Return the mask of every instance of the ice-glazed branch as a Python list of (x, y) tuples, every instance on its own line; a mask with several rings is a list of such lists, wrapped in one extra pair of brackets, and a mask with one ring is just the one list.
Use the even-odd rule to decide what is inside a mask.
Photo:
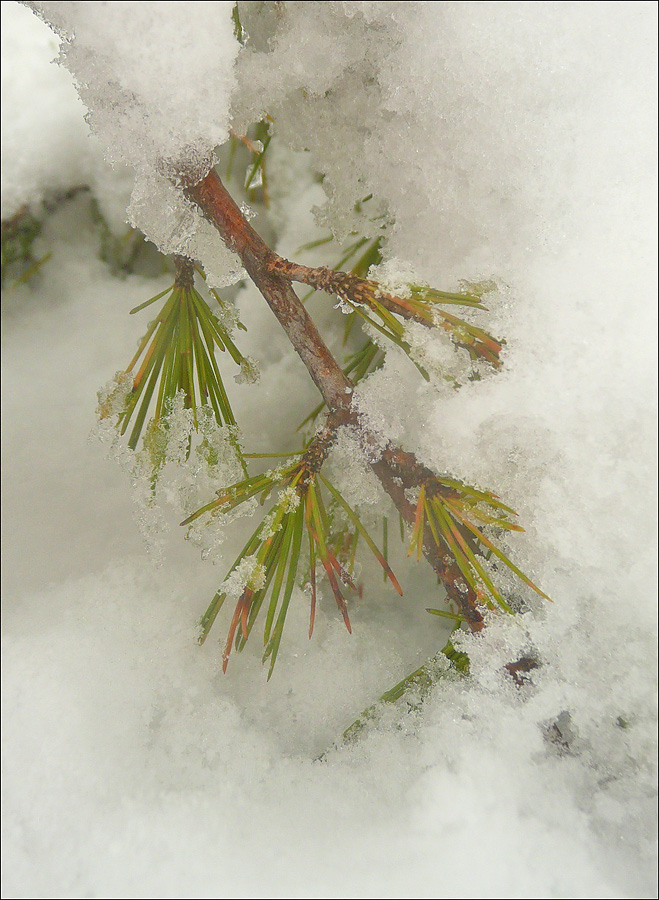
[[(187, 195), (197, 203), (205, 215), (215, 226), (229, 248), (238, 254), (245, 268), (280, 323), (291, 343), (304, 363), (327, 405), (329, 414), (320, 446), (328, 448), (338, 427), (346, 424), (359, 425), (358, 415), (351, 407), (353, 386), (324, 343), (314, 323), (292, 288), (291, 281), (298, 278), (302, 269), (276, 255), (253, 229), (227, 191), (216, 172), (212, 170), (201, 182), (187, 188)], [(415, 508), (406, 495), (436, 476), (410, 453), (391, 446), (385, 450), (375, 452), (371, 467), (405, 521), (412, 525), (415, 520)], [(426, 525), (423, 533), (422, 550), (428, 561), (445, 586), (449, 595), (473, 630), (479, 630), (484, 626), (477, 593), (464, 580), (457, 564), (443, 553)], [(375, 449), (379, 444), (375, 437), (362, 428), (366, 444)], [(325, 287), (331, 282), (329, 270), (323, 270)], [(338, 279), (346, 273), (336, 273)]]

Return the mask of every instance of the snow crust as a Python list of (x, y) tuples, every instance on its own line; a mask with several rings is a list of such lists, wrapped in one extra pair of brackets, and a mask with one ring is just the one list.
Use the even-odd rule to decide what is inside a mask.
[[(365, 596), (351, 611), (355, 633), (348, 638), (330, 603), (320, 604), (313, 643), (307, 641), (307, 604), (294, 601), (274, 678), (265, 686), (258, 646), (249, 646), (221, 678), (221, 645), (195, 646), (198, 619), (255, 522), (237, 522), (211, 538), (213, 567), (182, 545), (171, 510), (160, 571), (147, 564), (132, 517), (129, 485), (87, 440), (96, 392), (136, 343), (130, 308), (167, 285), (134, 275), (119, 284), (96, 257), (82, 197), (47, 220), (41, 243), (54, 255), (40, 282), (8, 292), (3, 316), (4, 614), (4, 896), (655, 897), (656, 731), (655, 306), (656, 89), (655, 3), (239, 3), (248, 40), (239, 53), (227, 3), (32, 3), (58, 29), (97, 137), (95, 150), (63, 71), (47, 65), (55, 50), (42, 26), (15, 3), (1, 4), (9, 22), (6, 114), (15, 129), (3, 149), (3, 216), (75, 182), (70, 160), (80, 158), (108, 196), (127, 196), (98, 161), (98, 140), (112, 162), (128, 163), (136, 179), (129, 214), (162, 249), (194, 248), (218, 284), (235, 282), (241, 271), (172, 186), (156, 160), (205, 168), (216, 145), (267, 113), (272, 117), (271, 210), (260, 222), (284, 256), (324, 234), (376, 236), (386, 221), (383, 277), (455, 289), (461, 280), (494, 279), (487, 328), (505, 337), (504, 371), (453, 390), (438, 378), (426, 385), (404, 355), (389, 351), (385, 366), (356, 389), (358, 406), (374, 431), (402, 443), (435, 468), (494, 490), (519, 511), (527, 531), (510, 544), (516, 562), (553, 597), (551, 605), (523, 597), (529, 612), (514, 619), (495, 618), (482, 635), (457, 638), (473, 664), (469, 682), (441, 679), (422, 706), (391, 707), (355, 744), (332, 746), (364, 707), (440, 648), (446, 632), (424, 609), (439, 602), (433, 579), (392, 550), (406, 596), (398, 601), (365, 560)], [(238, 385), (230, 397), (252, 450), (294, 449), (291, 434), (318, 399), (254, 288), (246, 284), (237, 299), (248, 330), (239, 346), (262, 366), (259, 385)], [(377, 486), (366, 474), (357, 435), (345, 434), (330, 464), (345, 496), (377, 516)], [(502, 666), (531, 652), (543, 663), (520, 691)], [(202, 465), (173, 487), (178, 505), (191, 504)], [(447, 350), (415, 333), (417, 353), (448, 366)], [(310, 306), (323, 334), (336, 312), (318, 298)], [(26, 84), (45, 86), (29, 111), (19, 97)]]
[(171, 182), (189, 178), (193, 183), (203, 177), (212, 165), (214, 149), (228, 138), (230, 99), (234, 84), (233, 65), (239, 45), (233, 34), (232, 1), (168, 2), (133, 3), (37, 2), (27, 4), (56, 30), (62, 41), (60, 59), (73, 76), (77, 90), (88, 111), (87, 119), (109, 163), (128, 165), (135, 175), (127, 218), (165, 253), (181, 253), (205, 260), (215, 287), (233, 283), (242, 275), (242, 268), (233, 255), (214, 239), (212, 228)]
[[(1, 3), (2, 21), (2, 220), (10, 219), (25, 206), (37, 206), (50, 192), (64, 192), (77, 185), (88, 183), (96, 169), (104, 167), (106, 179), (108, 167), (103, 166), (102, 151), (89, 140), (89, 130), (83, 118), (85, 110), (76, 92), (69, 72), (50, 64), (58, 51), (58, 40), (50, 29), (17, 3)], [(125, 219), (125, 205), (120, 220)]]

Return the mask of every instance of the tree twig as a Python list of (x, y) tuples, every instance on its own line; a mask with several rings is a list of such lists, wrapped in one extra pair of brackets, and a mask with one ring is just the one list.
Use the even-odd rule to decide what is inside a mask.
[(354, 302), (369, 306), (374, 299), (391, 312), (402, 317), (426, 326), (434, 324), (431, 318), (420, 314), (407, 306), (402, 298), (396, 298), (381, 289), (377, 283), (360, 277), (350, 272), (337, 271), (326, 267), (308, 267), (276, 256), (270, 264), (273, 269), (293, 281), (304, 284), (318, 290), (341, 297), (346, 297)]
[(253, 229), (227, 191), (216, 172), (212, 170), (202, 181), (188, 189), (188, 194), (201, 208), (207, 217), (215, 226), (229, 248), (238, 254), (246, 270), (266, 300), (310, 374), (328, 407), (331, 411), (348, 410), (353, 387), (324, 343), (313, 321), (293, 290), (290, 280), (275, 270), (271, 263), (278, 258)]

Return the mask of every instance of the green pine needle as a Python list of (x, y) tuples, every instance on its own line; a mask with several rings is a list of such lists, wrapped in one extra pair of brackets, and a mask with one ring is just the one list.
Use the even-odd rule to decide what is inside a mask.
[(428, 532), (436, 547), (444, 554), (448, 553), (455, 561), (465, 582), (482, 602), (489, 606), (495, 605), (509, 614), (513, 611), (495, 584), (486, 564), (493, 555), (530, 588), (547, 600), (551, 599), (532, 582), (484, 532), (474, 523), (473, 518), (496, 530), (509, 531), (523, 531), (522, 527), (510, 520), (509, 516), (516, 516), (514, 510), (502, 503), (494, 493), (478, 490), (453, 479), (439, 478), (421, 487), (417, 501), (416, 514), (409, 546), (409, 555), (415, 554), (420, 559)]
[(175, 284), (131, 310), (131, 315), (166, 297), (165, 301), (158, 315), (151, 323), (126, 371), (132, 373), (133, 385), (117, 424), (122, 436), (131, 427), (128, 443), (131, 449), (136, 449), (149, 415), (153, 416), (149, 428), (155, 427), (172, 407), (177, 394), (183, 393), (185, 408), (193, 410), (195, 428), (200, 407), (210, 407), (218, 424), (235, 425), (235, 419), (215, 356), (216, 351), (227, 352), (239, 366), (251, 365), (237, 349), (226, 329), (215, 316), (204, 299), (193, 286)]
[[(264, 501), (276, 490), (278, 494), (274, 508), (255, 530), (227, 574), (225, 584), (250, 558), (259, 577), (255, 582), (253, 573), (240, 593), (229, 628), (223, 655), (223, 668), (225, 672), (233, 649), (242, 650), (263, 607), (267, 609), (264, 624), (264, 662), (269, 662), (268, 679), (272, 674), (279, 652), (285, 624), (295, 586), (301, 582), (304, 570), (309, 572), (307, 583), (311, 596), (309, 637), (313, 632), (316, 602), (316, 563), (320, 562), (329, 582), (335, 601), (349, 632), (351, 627), (343, 586), (357, 590), (352, 574), (358, 541), (361, 537), (379, 562), (386, 576), (401, 595), (401, 588), (385, 556), (374, 543), (357, 515), (330, 481), (308, 467), (304, 457), (277, 470), (246, 478), (219, 493), (218, 497), (186, 518), (182, 525), (188, 525), (205, 514), (220, 515), (257, 496)], [(227, 589), (219, 588), (201, 621), (200, 643), (205, 640), (228, 595)], [(336, 530), (334, 516), (323, 495), (324, 489), (328, 492), (329, 500), (345, 513), (354, 530), (346, 534), (346, 528)], [(340, 561), (345, 555), (347, 559), (345, 564)]]
[[(363, 711), (357, 720), (343, 732), (343, 742), (350, 743), (359, 738), (370, 724), (375, 723), (381, 714), (384, 704), (394, 704), (402, 698), (406, 698), (408, 705), (418, 706), (440, 678), (454, 678), (469, 675), (470, 661), (468, 655), (456, 649), (449, 638), (442, 650), (383, 694), (378, 701)], [(437, 610), (428, 610), (454, 620), (461, 618), (452, 614)], [(461, 623), (456, 621), (451, 633), (452, 635)], [(412, 703), (411, 694), (416, 698)], [(446, 659), (450, 665), (446, 667)]]

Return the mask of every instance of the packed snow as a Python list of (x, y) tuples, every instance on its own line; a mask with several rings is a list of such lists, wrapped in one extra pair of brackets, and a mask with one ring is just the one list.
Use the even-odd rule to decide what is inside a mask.
[[(656, 3), (406, 2), (238, 3), (242, 44), (236, 37), (233, 3), (3, 3), (2, 221), (28, 208), (44, 220), (34, 255), (52, 254), (29, 281), (6, 287), (3, 303), (3, 897), (656, 897), (656, 522), (655, 518), (656, 332)], [(313, 641), (308, 640), (308, 597), (295, 595), (274, 676), (266, 683), (257, 637), (221, 672), (226, 622), (219, 622), (202, 648), (196, 643), (200, 616), (257, 521), (245, 516), (183, 538), (180, 517), (239, 473), (232, 434), (206, 422), (215, 469), (199, 453), (168, 471), (155, 506), (137, 469), (105, 458), (112, 441), (97, 441), (96, 393), (131, 356), (146, 324), (127, 312), (171, 283), (171, 274), (138, 270), (121, 280), (101, 258), (92, 197), (115, 235), (136, 224), (160, 250), (195, 255), (217, 287), (237, 284), (245, 273), (172, 180), (173, 171), (205, 174), (231, 132), (240, 135), (266, 115), (273, 120), (268, 172), (269, 210), (259, 208), (253, 224), (285, 257), (334, 264), (348, 235), (384, 236), (383, 261), (374, 274), (388, 284), (413, 281), (455, 291), (462, 281), (489, 281), (487, 328), (506, 339), (503, 370), (452, 388), (439, 376), (426, 383), (403, 353), (389, 351), (384, 366), (359, 385), (354, 398), (372, 433), (403, 444), (436, 470), (494, 490), (517, 510), (527, 530), (509, 543), (515, 560), (553, 599), (527, 598), (523, 616), (492, 616), (484, 633), (455, 638), (471, 660), (470, 677), (440, 678), (428, 696), (387, 705), (355, 741), (342, 742), (342, 732), (382, 693), (442, 648), (447, 627), (425, 609), (441, 605), (441, 593), (424, 563), (414, 564), (389, 536), (404, 598), (395, 595), (372, 560), (363, 558), (363, 596), (351, 603), (352, 635), (347, 634), (330, 595), (321, 597)], [(317, 393), (253, 285), (233, 287), (242, 322), (239, 349), (258, 361), (262, 379), (239, 378), (229, 361), (222, 370), (248, 451), (296, 451), (296, 427), (318, 402)], [(347, 498), (377, 522), (379, 489), (365, 463), (358, 433), (344, 432), (327, 466)], [(342, 318), (328, 298), (315, 297), (308, 306), (333, 348), (340, 348)], [(457, 364), (453, 348), (415, 331), (415, 354), (443, 369)], [(531, 653), (542, 663), (519, 689), (503, 666)], [(336, 238), (313, 253), (298, 249), (331, 233)]]

